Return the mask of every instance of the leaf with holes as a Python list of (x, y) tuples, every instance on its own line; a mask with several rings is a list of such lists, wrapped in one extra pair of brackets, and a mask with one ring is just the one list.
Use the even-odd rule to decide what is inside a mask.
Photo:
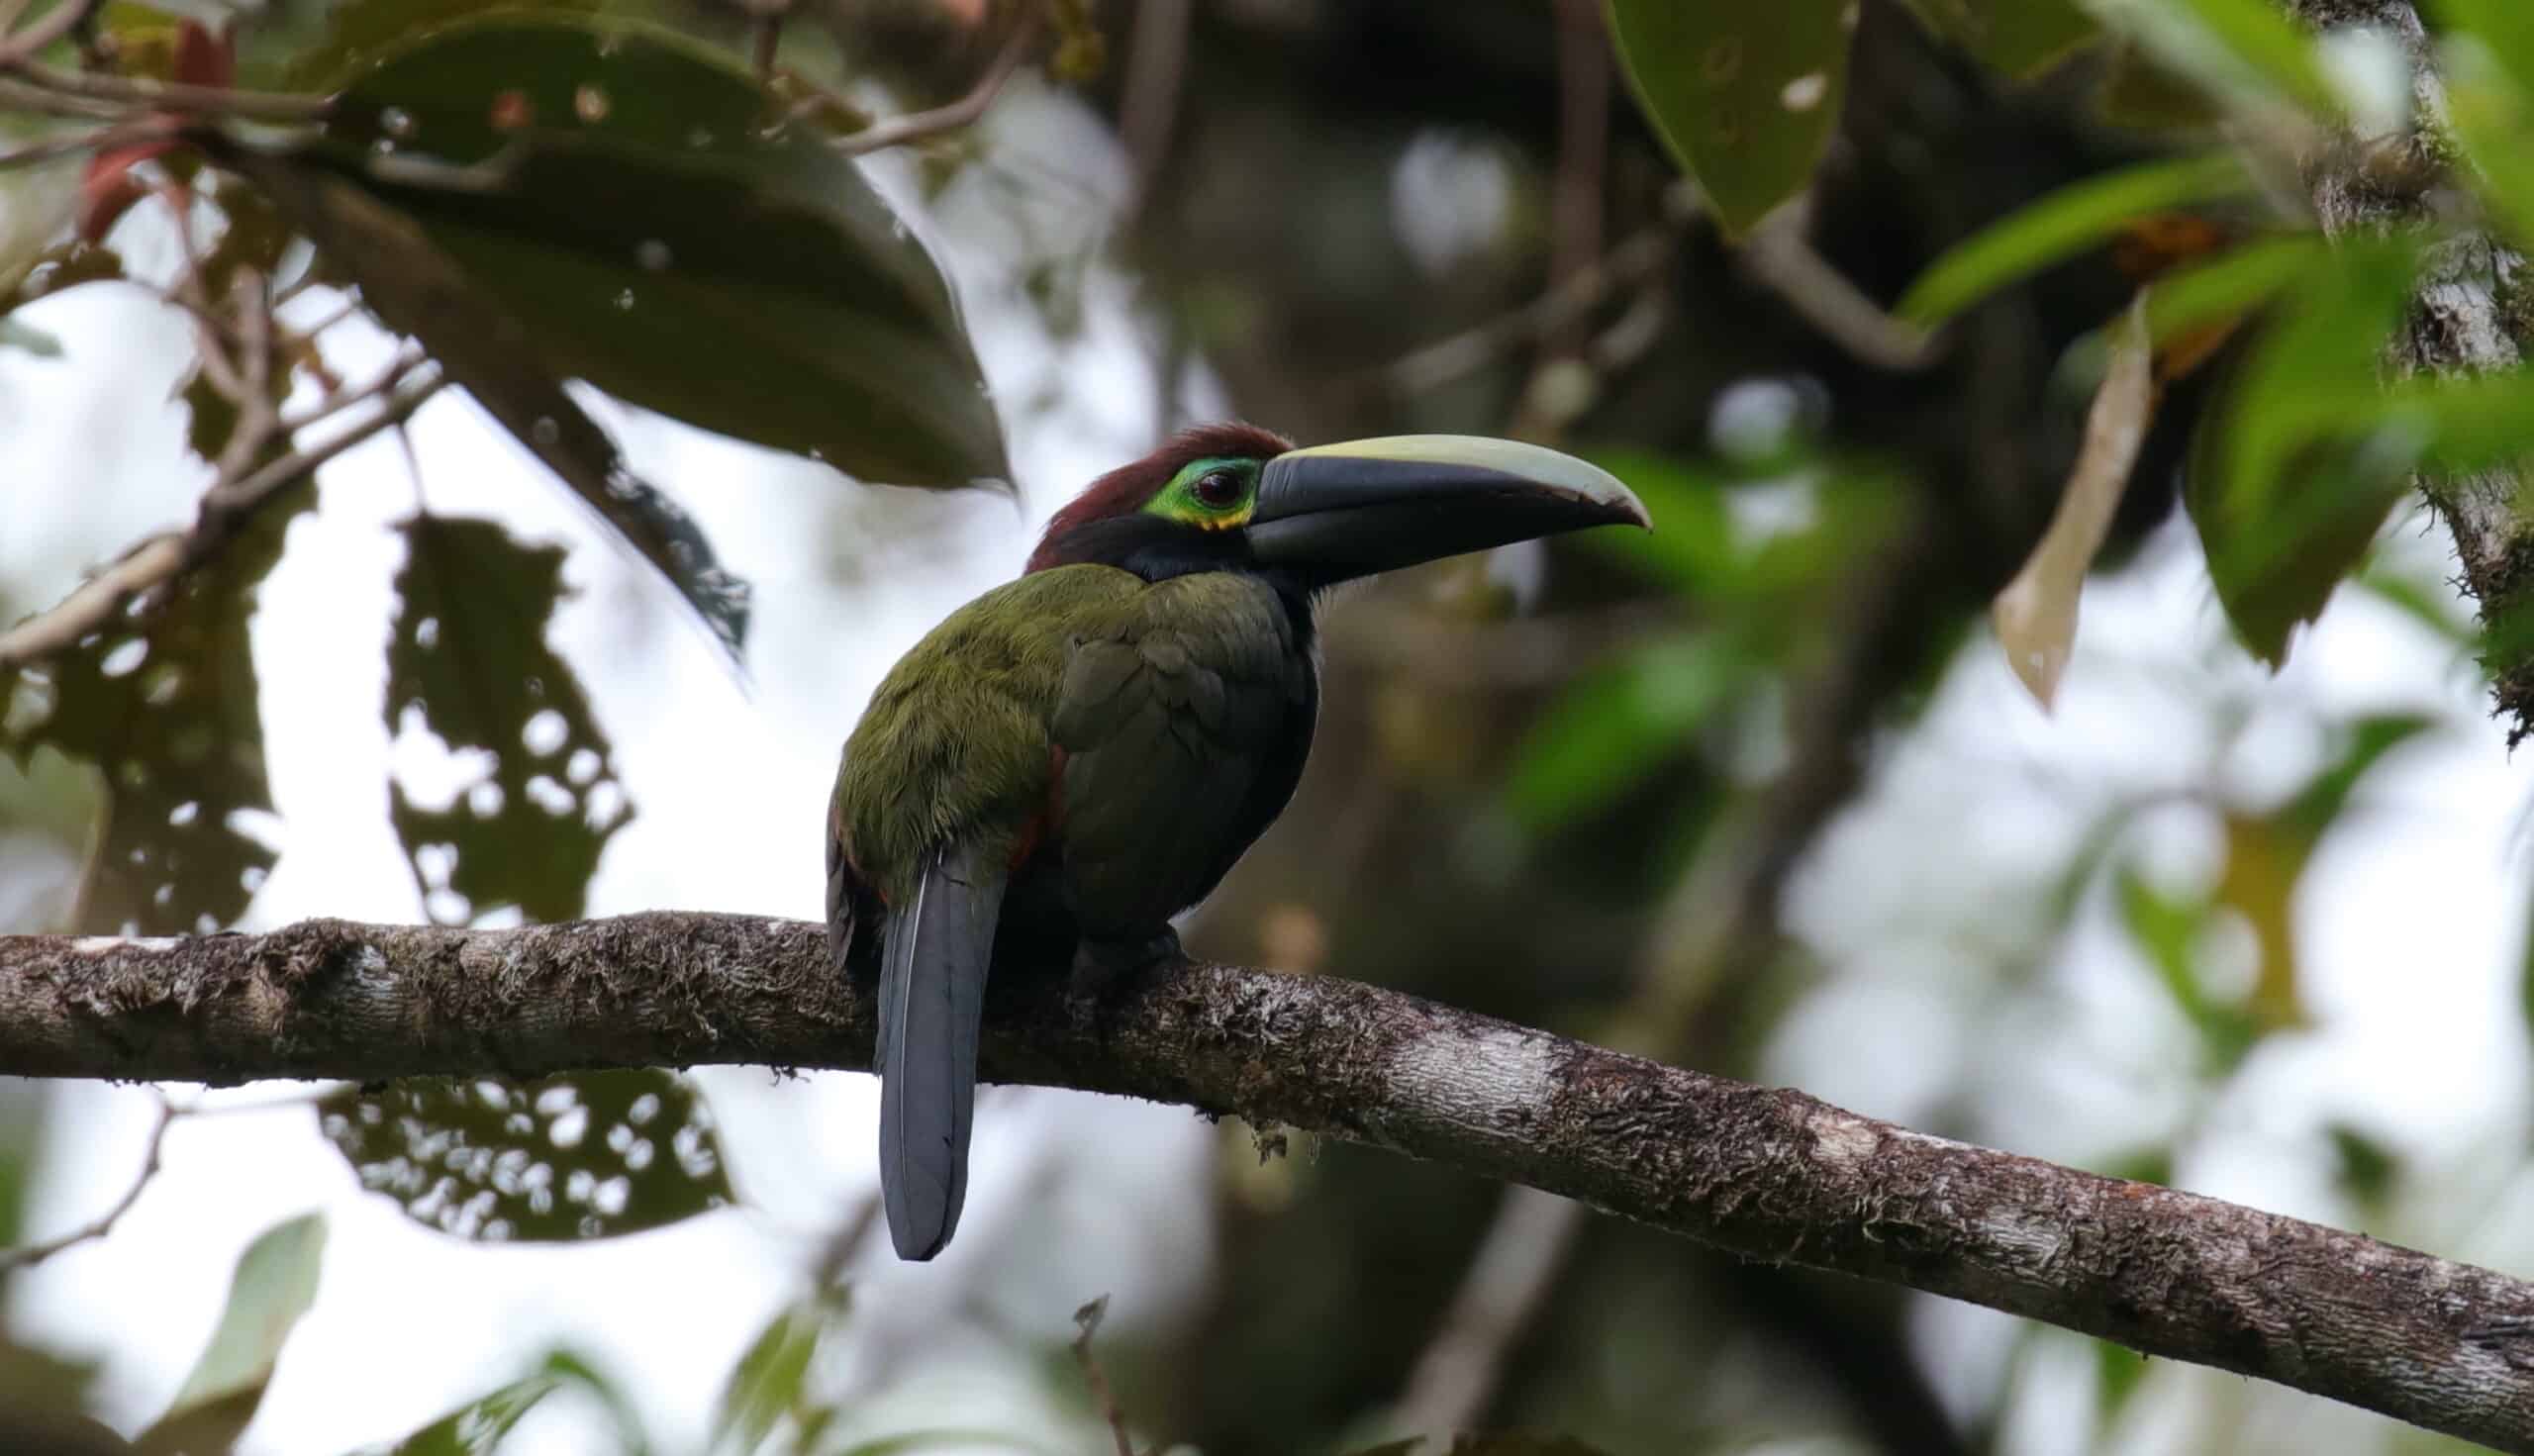
[(72, 918), (74, 928), (99, 933), (187, 933), (216, 929), (241, 916), (276, 860), (260, 824), (272, 814), (247, 628), (257, 587), (279, 556), (287, 523), (313, 504), (313, 490), (304, 483), (267, 502), (215, 559), (179, 579), (164, 603), (134, 626), (119, 625), (38, 664), (0, 671), (0, 745), (27, 767), (36, 750), (49, 746), (95, 767), (104, 801)]
[(1678, 0), (1608, 0), (1610, 27), (1624, 71), (1652, 127), (1698, 183), (1729, 235), (1744, 235), (1765, 215), (1803, 189), (1836, 128), (1848, 65), (1853, 0), (1785, 0), (1773, 5), (1683, 4)]
[(319, 1102), (321, 1127), (370, 1190), (396, 1198), (414, 1219), (447, 1234), (486, 1241), (563, 1241), (631, 1233), (664, 1225), (727, 1205), (732, 1197), (708, 1107), (689, 1083), (666, 1071), (635, 1070), (586, 1074), (521, 1085), (488, 1079), (465, 1082), (416, 1080), (372, 1096), (348, 1088)]
[(563, 921), (582, 914), (588, 883), (610, 838), (634, 814), (611, 762), (611, 747), (574, 670), (546, 642), (547, 628), (562, 594), (562, 547), (522, 544), (498, 524), (480, 519), (417, 516), (401, 524), (407, 557), (394, 582), (401, 603), (389, 642), (385, 717), (391, 732), (435, 734), (452, 754), (481, 760), (481, 775), (435, 808), (398, 783), (391, 787), (391, 817), (435, 922), (462, 923), (496, 910), (515, 907), (533, 921)]
[(164, 1415), (137, 1439), (136, 1446), (146, 1456), (193, 1456), (197, 1453), (228, 1450), (253, 1416), (289, 1333), (314, 1302), (327, 1231), (324, 1215), (312, 1213), (278, 1224), (258, 1237), (240, 1257), (220, 1322), (188, 1379)]

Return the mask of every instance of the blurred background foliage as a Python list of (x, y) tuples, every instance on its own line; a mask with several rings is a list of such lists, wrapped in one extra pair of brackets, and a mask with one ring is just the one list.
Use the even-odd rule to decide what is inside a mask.
[[(1425, 430), (1520, 435), (1591, 454), (1638, 489), (1660, 529), (1442, 564), (1351, 597), (1329, 619), (1327, 714), (1297, 803), (1189, 930), (1199, 953), (1372, 980), (1717, 1072), (1781, 1080), (1930, 1130), (2251, 1200), (2505, 1268), (2529, 1268), (2523, 873), (2518, 536), (2454, 549), (2441, 526), (2534, 450), (2534, 380), (2411, 374), (2401, 340), (2463, 317), (2514, 336), (2534, 198), (2534, 24), (2512, 0), (2442, 0), (2405, 27), (2315, 36), (2272, 0), (46, 0), (0, 8), (0, 441), (1, 929), (183, 934), (324, 913), (496, 924), (656, 905), (814, 915), (822, 762), (894, 653), (1020, 559), (1019, 524), (1188, 420), (1234, 413), (1310, 439)], [(991, 1098), (980, 1143), (981, 1227), (939, 1268), (896, 1269), (873, 1242), (860, 1079), (655, 1075), (210, 1096), (0, 1085), (0, 1445), (82, 1451), (2059, 1451), (2434, 1450), (2390, 1423), (1893, 1291), (1753, 1266), (1443, 1168), (1052, 1093)], [(2307, 200), (2311, 172), (2341, 167), (2389, 222), (2326, 243)], [(219, 1209), (318, 1204), (257, 1233)]]

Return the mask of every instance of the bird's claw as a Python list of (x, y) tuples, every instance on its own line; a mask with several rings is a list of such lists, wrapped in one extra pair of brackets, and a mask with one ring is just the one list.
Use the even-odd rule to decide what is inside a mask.
[(1100, 1008), (1136, 985), (1155, 970), (1187, 959), (1174, 930), (1166, 926), (1152, 937), (1128, 940), (1083, 940), (1078, 943), (1070, 972), (1068, 1006), (1078, 1026), (1086, 1026)]

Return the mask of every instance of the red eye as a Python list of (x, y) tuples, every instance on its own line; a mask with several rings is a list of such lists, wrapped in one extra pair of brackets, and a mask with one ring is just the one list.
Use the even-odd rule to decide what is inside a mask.
[(1238, 504), (1243, 493), (1241, 480), (1235, 472), (1225, 469), (1211, 470), (1199, 477), (1192, 487), (1192, 493), (1199, 503), (1212, 510), (1226, 510)]

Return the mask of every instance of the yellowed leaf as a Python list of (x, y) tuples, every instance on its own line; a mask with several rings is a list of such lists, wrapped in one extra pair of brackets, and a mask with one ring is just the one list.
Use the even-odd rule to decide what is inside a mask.
[(2011, 668), (2045, 711), (2049, 710), (2073, 648), (2082, 583), (2113, 520), (2159, 397), (2142, 289), (2110, 332), (2109, 358), (2091, 407), (2081, 450), (2047, 531), (2015, 577), (1993, 603), (1993, 625)]

